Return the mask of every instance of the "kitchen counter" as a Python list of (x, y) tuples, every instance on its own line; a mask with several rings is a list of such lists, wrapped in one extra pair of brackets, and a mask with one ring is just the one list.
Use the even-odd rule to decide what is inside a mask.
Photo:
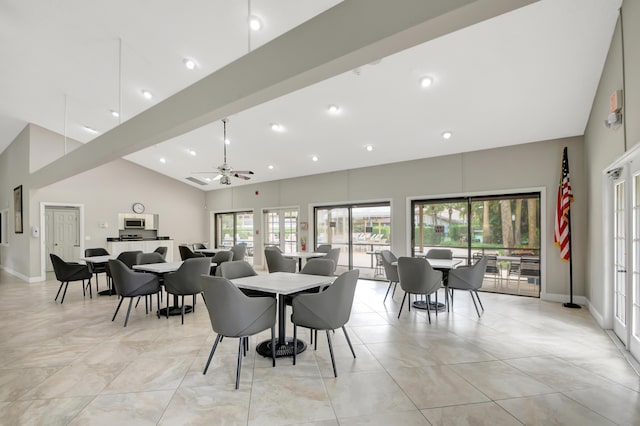
[(174, 261), (173, 253), (174, 251), (174, 240), (166, 238), (162, 239), (163, 237), (158, 238), (138, 240), (122, 240), (119, 238), (107, 238), (107, 249), (109, 253), (115, 256), (125, 251), (141, 251), (147, 253), (152, 252), (157, 248), (161, 246), (167, 247), (167, 253), (165, 258), (168, 263)]

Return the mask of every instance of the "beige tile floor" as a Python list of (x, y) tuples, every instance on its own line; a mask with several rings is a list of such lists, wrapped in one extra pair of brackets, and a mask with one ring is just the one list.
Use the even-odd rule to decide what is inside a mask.
[[(317, 352), (309, 349), (299, 356), (295, 368), (289, 359), (278, 359), (277, 368), (251, 350), (243, 362), (240, 390), (234, 390), (237, 339), (224, 339), (206, 376), (201, 373), (214, 339), (204, 304), (200, 299), (195, 313), (187, 315), (183, 326), (178, 317), (156, 319), (141, 307), (132, 312), (128, 327), (123, 328), (124, 311), (111, 323), (116, 297), (83, 298), (79, 284), (71, 283), (64, 305), (52, 301), (59, 285), (54, 281), (26, 284), (0, 270), (0, 424), (7, 425), (143, 425), (148, 424), (339, 425), (640, 425), (640, 379), (608, 335), (596, 325), (586, 309), (568, 311), (559, 304), (531, 298), (485, 293), (481, 295), (487, 312), (478, 320), (468, 294), (457, 293), (454, 312), (442, 313), (428, 325), (425, 311), (405, 311), (397, 320), (401, 291), (383, 305), (386, 283), (360, 280), (348, 328), (358, 359), (353, 359), (340, 329), (334, 336), (339, 378), (333, 377), (326, 340), (322, 334)], [(268, 334), (251, 339), (252, 346)], [(299, 334), (308, 340), (308, 331)]]

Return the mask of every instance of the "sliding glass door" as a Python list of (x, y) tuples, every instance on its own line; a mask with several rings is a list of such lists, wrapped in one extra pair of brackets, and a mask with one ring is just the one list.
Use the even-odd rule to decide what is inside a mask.
[(539, 297), (540, 289), (540, 193), (528, 193), (474, 197), (463, 197), (452, 199), (426, 200), (416, 200), (412, 202), (413, 217), (412, 230), (412, 241), (413, 255), (424, 255), (432, 248), (450, 248), (455, 258), (463, 259), (467, 265), (482, 256), (487, 256), (489, 260), (482, 290)]
[(324, 244), (329, 244), (334, 248), (342, 248), (338, 265), (338, 273), (355, 268), (360, 269), (360, 278), (384, 278), (384, 274), (379, 267), (377, 259), (377, 252), (390, 247), (391, 236), (390, 203), (376, 203), (372, 204), (359, 204), (323, 207), (315, 207), (315, 245)]
[(238, 212), (220, 213), (215, 214), (215, 248), (229, 248), (236, 244), (243, 243), (247, 244), (247, 252), (245, 260), (251, 263), (253, 262), (253, 231), (254, 233), (253, 216), (253, 211), (242, 211)]

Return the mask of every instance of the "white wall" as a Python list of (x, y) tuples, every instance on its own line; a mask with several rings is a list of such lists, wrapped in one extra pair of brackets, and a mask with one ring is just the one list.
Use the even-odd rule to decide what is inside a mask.
[[(588, 205), (587, 247), (586, 294), (591, 304), (591, 310), (604, 328), (611, 328), (612, 300), (612, 289), (606, 286), (605, 265), (608, 260), (604, 251), (606, 234), (603, 228), (603, 206), (604, 184), (603, 173), (609, 164), (621, 156), (640, 140), (640, 63), (640, 27), (634, 24), (640, 20), (640, 2), (627, 0), (621, 5), (624, 22), (622, 35), (620, 20), (612, 39), (610, 48), (585, 132), (585, 166), (588, 171), (587, 187), (589, 196)], [(609, 112), (609, 99), (613, 91), (623, 89), (623, 83), (625, 92), (624, 125), (616, 130), (604, 128), (603, 123)], [(623, 71), (622, 40), (624, 35), (624, 58), (625, 68)]]
[[(245, 186), (220, 189), (207, 193), (207, 208), (213, 212), (252, 209), (256, 215), (255, 221), (263, 236), (260, 212), (265, 208), (284, 206), (296, 206), (300, 208), (300, 220), (312, 223), (312, 206), (320, 204), (380, 200), (390, 200), (392, 204), (392, 251), (405, 255), (409, 247), (406, 230), (408, 226), (407, 199), (422, 196), (429, 198), (452, 195), (507, 192), (524, 188), (545, 188), (546, 227), (543, 231), (546, 237), (546, 280), (544, 287), (550, 299), (569, 294), (569, 266), (559, 260), (559, 254), (553, 243), (553, 224), (556, 193), (560, 172), (562, 150), (565, 145), (569, 148), (572, 182), (575, 198), (572, 220), (574, 236), (574, 295), (584, 295), (586, 244), (586, 193), (583, 145), (582, 137), (570, 138), (412, 161)], [(262, 239), (256, 236), (256, 264), (262, 264)]]

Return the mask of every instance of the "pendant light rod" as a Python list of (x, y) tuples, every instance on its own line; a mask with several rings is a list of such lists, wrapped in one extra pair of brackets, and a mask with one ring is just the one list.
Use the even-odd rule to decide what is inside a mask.
[(226, 130), (226, 125), (228, 120), (229, 119), (225, 118), (222, 120), (223, 124), (223, 137), (224, 157), (224, 164), (228, 163), (227, 162), (227, 158), (226, 147), (227, 143)]
[(64, 123), (63, 127), (64, 137), (64, 155), (68, 154), (67, 153), (67, 108), (68, 110), (67, 101), (67, 95), (65, 92), (64, 97)]
[(121, 124), (122, 116), (122, 38), (118, 37), (118, 55), (119, 57), (118, 72), (118, 124)]

